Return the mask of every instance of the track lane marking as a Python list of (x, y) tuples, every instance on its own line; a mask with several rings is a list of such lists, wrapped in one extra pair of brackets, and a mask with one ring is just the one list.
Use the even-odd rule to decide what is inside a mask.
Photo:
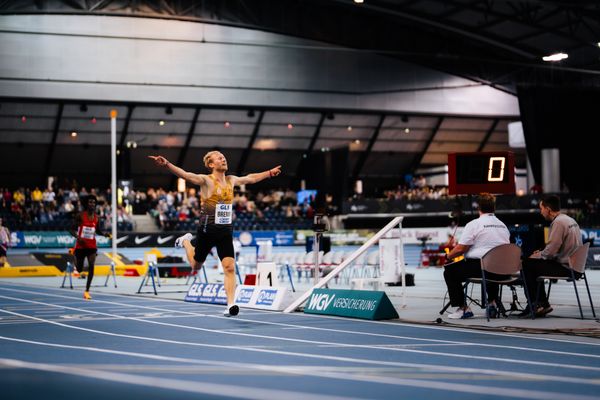
[[(559, 367), (565, 369), (569, 369), (593, 371), (600, 371), (600, 367), (591, 367), (578, 365), (521, 360), (493, 357), (489, 357), (440, 353), (430, 351), (390, 348), (384, 348), (380, 347), (317, 341), (298, 339), (282, 338), (273, 336), (269, 336), (231, 332), (173, 324), (143, 320), (135, 318), (115, 316), (119, 319), (136, 321), (172, 327), (204, 331), (204, 332), (225, 333), (248, 337), (255, 337), (317, 345), (333, 345), (337, 347), (371, 349), (424, 354), (442, 357), (457, 358), (464, 358), (529, 365)], [(68, 328), (115, 336), (126, 337), (134, 339), (150, 340), (167, 343), (178, 344), (188, 343), (189, 345), (222, 348), (235, 348), (244, 349), (250, 351), (260, 351), (279, 352), (279, 351), (240, 346), (223, 346), (194, 342), (185, 342), (156, 338), (143, 337), (132, 335), (119, 334), (111, 332), (96, 330), (49, 320), (5, 310), (0, 310), (2, 312), (26, 318), (29, 318)], [(85, 310), (62, 306), (55, 306), (59, 307), (73, 309), (81, 311)], [(108, 315), (110, 314), (88, 311), (95, 314)], [(20, 299), (24, 302), (36, 302), (32, 300)], [(281, 352), (281, 354), (287, 354), (288, 352)], [(291, 354), (303, 354), (297, 353), (289, 352)]]
[[(236, 320), (270, 325), (281, 326), (311, 330), (320, 330), (352, 334), (399, 339), (405, 339), (438, 343), (463, 345), (505, 349), (552, 354), (600, 359), (600, 355), (588, 353), (580, 353), (543, 349), (535, 349), (528, 347), (517, 346), (497, 345), (482, 343), (421, 338), (409, 336), (404, 336), (370, 333), (326, 328), (322, 328), (291, 324), (271, 322), (267, 322), (242, 318), (236, 318)], [(165, 311), (196, 316), (219, 318), (227, 319), (226, 317), (180, 311), (155, 307), (141, 306), (98, 300), (101, 302), (125, 307), (129, 307), (148, 309), (159, 311)], [(272, 339), (287, 340), (287, 338), (276, 337), (253, 334), (240, 333), (224, 330), (214, 330), (178, 324), (172, 324), (169, 326), (214, 332), (235, 334)], [(66, 296), (48, 293), (47, 296), (63, 298), (71, 298)], [(9, 290), (26, 293), (35, 293), (26, 290), (8, 289)], [(77, 311), (86, 311), (94, 313), (100, 313), (96, 311), (78, 308)], [(576, 342), (577, 345), (585, 346), (587, 343)], [(338, 347), (343, 346), (343, 344), (333, 343), (334, 346)], [(454, 355), (458, 357), (472, 358), (470, 356), (466, 356)], [(444, 354), (450, 356), (452, 354), (442, 353), (433, 353), (439, 355)], [(314, 342), (320, 344), (328, 345), (331, 343)], [(145, 322), (151, 323), (158, 322), (145, 320)], [(304, 339), (288, 339), (291, 340), (300, 341)], [(49, 306), (51, 303), (41, 303)], [(502, 335), (505, 337), (510, 337), (510, 335)], [(348, 345), (351, 346), (361, 346), (359, 345)], [(549, 365), (546, 362), (542, 365)], [(55, 305), (57, 307), (67, 307)], [(415, 350), (414, 352), (424, 352)]]
[[(590, 400), (596, 398), (587, 396), (528, 390), (502, 388), (453, 383), (441, 381), (386, 377), (378, 377), (370, 375), (352, 375), (333, 372), (310, 366), (280, 366), (276, 367), (257, 364), (234, 363), (215, 361), (209, 361), (145, 354), (71, 345), (54, 344), (0, 336), (0, 339), (32, 344), (43, 345), (54, 347), (76, 349), (154, 359), (164, 361), (176, 361), (185, 363), (239, 368), (240, 366), (265, 371), (315, 377), (319, 378), (326, 376), (331, 379), (361, 381), (371, 383), (376, 383), (415, 387), (428, 389), (445, 390), (464, 393), (470, 393), (545, 400)], [(537, 381), (549, 379), (553, 381), (560, 381), (562, 377), (542, 376), (526, 373), (517, 375), (521, 379), (531, 379)], [(580, 378), (570, 378), (569, 383), (588, 384), (591, 383)], [(177, 380), (175, 389), (179, 390), (188, 386), (186, 381)], [(443, 369), (462, 374), (466, 373), (459, 368), (448, 367)], [(480, 369), (464, 369), (471, 373), (482, 374)], [(63, 367), (51, 364), (36, 364), (51, 367)], [(91, 369), (92, 377), (97, 377), (95, 369)], [(127, 380), (125, 383), (132, 383), (136, 384), (135, 380), (131, 381)], [(205, 387), (204, 382), (199, 382), (200, 387)], [(71, 368), (76, 371), (81, 371), (81, 368)], [(11, 360), (20, 363), (27, 363), (23, 361)], [(125, 374), (118, 373), (119, 378)], [(172, 388), (170, 387), (158, 386), (164, 388)], [(139, 377), (137, 374), (132, 377)]]

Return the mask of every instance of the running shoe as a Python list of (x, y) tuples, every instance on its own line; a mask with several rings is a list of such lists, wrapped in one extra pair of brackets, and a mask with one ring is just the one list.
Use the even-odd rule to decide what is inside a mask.
[(545, 306), (542, 306), (538, 307), (535, 314), (536, 318), (541, 317), (543, 317), (553, 311), (553, 308), (549, 305)]
[(455, 312), (448, 315), (449, 320), (450, 319), (466, 319), (474, 317), (474, 315), (470, 308), (468, 308), (465, 310), (461, 309), (463, 308), (458, 308)]
[(233, 316), (235, 316), (239, 314), (239, 306), (238, 306), (234, 304), (232, 305), (228, 305), (225, 311), (224, 312), (224, 316), (228, 317)]
[(84, 299), (87, 300), (91, 300), (92, 298), (88, 291), (84, 291), (83, 296)]
[(520, 318), (531, 318), (531, 310), (528, 304), (522, 311), (516, 314), (517, 317)]
[(184, 241), (187, 240), (191, 241), (193, 239), (193, 235), (190, 233), (186, 233), (185, 235), (178, 237), (175, 241), (175, 247), (182, 248), (184, 247)]

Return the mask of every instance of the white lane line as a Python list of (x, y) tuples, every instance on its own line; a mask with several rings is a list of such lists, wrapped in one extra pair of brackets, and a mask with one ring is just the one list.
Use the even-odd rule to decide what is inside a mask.
[[(439, 343), (463, 345), (516, 350), (520, 351), (533, 352), (580, 357), (592, 358), (599, 359), (600, 355), (591, 353), (580, 353), (543, 349), (536, 349), (528, 347), (490, 344), (436, 339), (430, 339), (407, 336), (391, 335), (362, 332), (327, 328), (320, 328), (300, 325), (262, 321), (236, 317), (236, 320), (254, 323), (305, 329), (308, 330), (320, 330), (333, 332), (376, 337), (381, 337), (397, 339), (403, 339)], [(207, 314), (201, 314), (155, 307), (126, 305), (126, 303), (121, 303), (98, 300), (100, 302), (111, 304), (117, 304), (124, 307), (131, 306), (131, 307), (186, 314), (192, 316), (197, 316), (219, 318), (226, 318), (226, 317)], [(14, 291), (28, 293), (37, 293), (24, 290), (14, 289), (7, 289)], [(62, 298), (67, 296), (52, 294), (46, 296)], [(203, 330), (203, 328), (199, 328), (187, 326), (190, 329), (196, 329)], [(171, 325), (174, 326), (185, 328), (185, 325)], [(585, 345), (588, 343), (583, 343), (577, 342), (578, 345)], [(220, 332), (215, 330), (208, 330), (212, 332)], [(334, 343), (335, 346), (341, 346), (337, 343)], [(502, 335), (505, 337), (511, 337), (508, 335)], [(155, 321), (147, 321), (146, 322), (152, 323)], [(283, 340), (287, 340), (284, 338), (277, 338)], [(461, 356), (463, 357), (470, 358), (469, 356)], [(50, 304), (42, 303), (48, 306)], [(272, 337), (262, 336), (268, 338)]]
[[(317, 341), (298, 339), (283, 338), (274, 336), (268, 336), (225, 331), (158, 322), (159, 321), (149, 321), (136, 318), (121, 317), (118, 319), (138, 321), (165, 326), (210, 332), (266, 339), (308, 344), (315, 346), (322, 345), (335, 345), (339, 347), (354, 348), (374, 350), (382, 350), (411, 353), (426, 354), (440, 357), (457, 358), (464, 358), (517, 364), (558, 367), (562, 369), (569, 369), (593, 371), (600, 371), (600, 368), (580, 365), (531, 361), (494, 357), (488, 357), (469, 355), (441, 353), (429, 351), (409, 349), (387, 348), (380, 347)], [(36, 317), (0, 309), (0, 312), (7, 313), (46, 322), (52, 324), (79, 330), (105, 334), (113, 336), (122, 336), (119, 334), (75, 326), (53, 321), (46, 320)], [(167, 343), (181, 344), (182, 342), (164, 339), (142, 337), (130, 335), (121, 335), (124, 337), (146, 340), (152, 340)], [(223, 348), (222, 346), (193, 342), (189, 342), (188, 345)], [(237, 347), (250, 351), (261, 351), (278, 352), (275, 350), (269, 350), (246, 347)], [(61, 306), (55, 306), (58, 307), (74, 309), (80, 311), (86, 311), (84, 310)], [(88, 312), (96, 314), (109, 315), (104, 313), (89, 311)], [(36, 302), (31, 300), (20, 299), (20, 301), (27, 302)]]
[[(18, 342), (52, 347), (74, 349), (144, 358), (165, 361), (232, 368), (236, 370), (243, 368), (254, 369), (279, 374), (284, 373), (304, 376), (321, 377), (326, 375), (333, 379), (370, 382), (441, 390), (447, 390), (456, 392), (484, 394), (493, 394), (509, 397), (521, 397), (531, 399), (567, 400), (591, 400), (588, 396), (566, 395), (549, 392), (534, 391), (462, 384), (455, 384), (428, 379), (424, 380), (373, 376), (372, 374), (362, 375), (335, 372), (335, 369), (348, 372), (348, 367), (285, 366), (274, 366), (236, 362), (208, 361), (121, 351), (71, 345), (66, 345), (4, 337), (0, 336), (0, 339)], [(511, 377), (521, 380), (532, 380), (538, 382), (548, 381), (555, 382), (565, 382), (565, 377), (546, 376), (524, 373), (505, 373), (492, 370), (492, 374), (498, 376)], [(463, 375), (471, 373), (476, 375), (486, 374), (486, 370), (433, 366), (429, 366), (424, 369)], [(579, 378), (566, 378), (566, 382), (576, 384), (590, 384), (587, 380)], [(403, 367), (420, 368), (419, 364), (395, 363)], [(380, 368), (382, 364), (389, 365), (392, 363), (372, 362)], [(598, 384), (592, 380), (591, 384)], [(366, 371), (371, 372), (372, 368)]]
[[(494, 336), (499, 336), (505, 338), (518, 338), (525, 339), (529, 341), (538, 341), (559, 343), (578, 344), (594, 346), (600, 346), (600, 342), (579, 341), (577, 337), (571, 337), (568, 339), (561, 339), (528, 335), (514, 333), (492, 332), (474, 329), (453, 327), (425, 325), (403, 322), (396, 322), (392, 323), (385, 321), (357, 320), (352, 323), (361, 324), (374, 324), (390, 326), (391, 325), (405, 326), (417, 329), (438, 330), (467, 333), (472, 334)], [(310, 314), (299, 313), (293, 315), (305, 318), (321, 319), (325, 318), (348, 322), (348, 318), (334, 316)], [(11, 282), (4, 282), (7, 284), (19, 287), (28, 286), (49, 290), (60, 291), (60, 289), (41, 286), (30, 285), (24, 284), (18, 285)], [(138, 299), (130, 295), (114, 293), (101, 293), (108, 297), (115, 297), (133, 299)], [(145, 297), (143, 298), (155, 302), (168, 302), (172, 304), (173, 300), (154, 298), (156, 297)], [(505, 348), (510, 348), (527, 351), (539, 351), (526, 348), (519, 348), (507, 346)], [(433, 339), (421, 339), (417, 337), (406, 337), (416, 340), (427, 340), (436, 341)], [(377, 334), (355, 331), (356, 334), (377, 335)], [(272, 315), (273, 311), (263, 311), (262, 315)], [(495, 347), (499, 345), (478, 344), (487, 347)], [(350, 333), (351, 331), (336, 330), (332, 329), (332, 331), (346, 332)], [(306, 329), (322, 329), (319, 328), (307, 326)], [(264, 321), (252, 321), (258, 323), (269, 323)], [(57, 296), (46, 292), (45, 295), (50, 296)], [(0, 286), (0, 288), (11, 290), (5, 287)], [(261, 310), (255, 310), (258, 315)], [(39, 292), (29, 292), (32, 293), (39, 294)], [(187, 306), (190, 303), (182, 303)], [(237, 320), (242, 320), (238, 316)], [(276, 325), (278, 323), (271, 323)], [(215, 316), (206, 315), (211, 317)]]
[[(426, 325), (407, 322), (393, 322), (369, 320), (355, 320), (358, 323), (384, 325), (388, 325), (396, 324), (417, 329), (432, 330), (439, 330), (457, 332), (480, 335), (499, 336), (505, 338), (516, 338), (525, 339), (533, 341), (541, 341), (561, 343), (576, 344), (595, 346), (600, 346), (600, 341), (591, 342), (578, 340), (577, 336), (572, 336), (568, 339), (561, 339), (521, 334), (510, 332), (494, 332), (486, 331), (475, 328), (463, 328), (434, 325)], [(296, 314), (303, 318), (323, 318), (343, 321), (347, 321), (347, 318), (335, 316), (305, 313)], [(555, 333), (556, 336), (561, 333)]]
[[(502, 388), (490, 386), (486, 387), (457, 383), (423, 380), (377, 376), (374, 377), (366, 375), (358, 376), (354, 375), (352, 379), (362, 381), (371, 382), (375, 381), (381, 384), (392, 384), (423, 388), (430, 391), (433, 388), (438, 390), (453, 391), (483, 395), (486, 397), (491, 396), (511, 397), (528, 399), (549, 400), (597, 400), (596, 396), (579, 395), (568, 393), (545, 392), (536, 390), (520, 389)], [(340, 374), (325, 372), (320, 375), (329, 378), (340, 378)]]
[(245, 386), (241, 388), (229, 385), (155, 377), (148, 377), (124, 373), (116, 373), (94, 369), (85, 369), (42, 363), (34, 363), (11, 359), (0, 359), (0, 365), (5, 367), (29, 369), (80, 376), (89, 378), (140, 386), (217, 396), (227, 396), (236, 398), (262, 400), (267, 399), (281, 399), (304, 400), (308, 398), (320, 400), (343, 400), (349, 397), (323, 395), (314, 393), (289, 391), (283, 390), (259, 388)]

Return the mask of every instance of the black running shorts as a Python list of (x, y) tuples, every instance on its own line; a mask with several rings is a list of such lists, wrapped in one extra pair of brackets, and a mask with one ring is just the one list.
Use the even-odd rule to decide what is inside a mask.
[(220, 261), (227, 257), (234, 258), (233, 238), (231, 225), (226, 225), (222, 226), (213, 224), (208, 224), (198, 229), (196, 238), (191, 242), (195, 247), (195, 252), (194, 259), (200, 263), (204, 262), (213, 247), (216, 247)]

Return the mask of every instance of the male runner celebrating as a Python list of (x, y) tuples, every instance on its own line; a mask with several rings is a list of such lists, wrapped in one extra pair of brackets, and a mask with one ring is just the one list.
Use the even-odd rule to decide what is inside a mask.
[(225, 316), (236, 316), (239, 312), (239, 307), (234, 302), (236, 282), (235, 277), (235, 266), (232, 229), (233, 203), (233, 190), (235, 186), (257, 183), (265, 179), (279, 175), (281, 171), (280, 165), (264, 172), (254, 173), (241, 177), (225, 174), (228, 170), (226, 157), (220, 151), (210, 151), (203, 157), (204, 165), (212, 172), (208, 175), (191, 173), (171, 163), (162, 156), (149, 156), (157, 165), (168, 168), (175, 175), (189, 182), (200, 186), (201, 204), (201, 212), (195, 248), (191, 243), (192, 235), (189, 233), (177, 239), (176, 244), (185, 248), (187, 257), (193, 270), (198, 270), (205, 261), (212, 247), (216, 246), (218, 255), (223, 266), (224, 274), (224, 285), (227, 296), (227, 307), (224, 313)]

